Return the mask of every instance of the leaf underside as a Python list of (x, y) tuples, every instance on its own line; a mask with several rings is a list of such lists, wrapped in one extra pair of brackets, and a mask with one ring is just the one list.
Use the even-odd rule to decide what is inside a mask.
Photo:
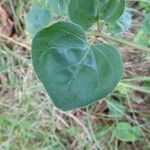
[(79, 26), (73, 23), (66, 22), (60, 21), (48, 27), (43, 29), (35, 35), (32, 44), (32, 56), (33, 64), (36, 74), (43, 84), (51, 99), (57, 107), (63, 110), (70, 110), (88, 105), (107, 96), (115, 87), (119, 81), (122, 75), (123, 69), (122, 60), (120, 55), (117, 49), (111, 45), (99, 43), (90, 46), (87, 41), (87, 39), (84, 30)]

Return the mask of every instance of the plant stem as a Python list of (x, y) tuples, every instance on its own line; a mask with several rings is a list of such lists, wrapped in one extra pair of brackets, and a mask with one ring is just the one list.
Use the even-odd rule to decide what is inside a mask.
[(134, 43), (132, 43), (123, 39), (121, 39), (111, 36), (105, 34), (98, 32), (100, 33), (96, 33), (88, 32), (88, 35), (93, 35), (99, 37), (101, 37), (107, 40), (111, 40), (111, 41), (126, 45), (126, 46), (131, 47), (135, 49), (142, 50), (143, 51), (150, 52), (150, 48), (144, 47)]

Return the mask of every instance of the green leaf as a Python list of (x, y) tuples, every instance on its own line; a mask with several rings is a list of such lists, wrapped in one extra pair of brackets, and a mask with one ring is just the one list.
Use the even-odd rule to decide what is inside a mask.
[(125, 0), (107, 0), (105, 3), (105, 4), (101, 10), (99, 10), (99, 17), (101, 20), (105, 20), (107, 22), (114, 22), (119, 19), (119, 17), (123, 14), (125, 7)]
[(137, 141), (140, 137), (141, 133), (141, 129), (138, 127), (137, 126), (133, 127), (127, 122), (118, 122), (113, 131), (116, 138), (122, 141), (129, 142), (133, 142)]
[(145, 18), (144, 21), (143, 30), (142, 28), (142, 33), (149, 35), (150, 35), (150, 13), (148, 13)]
[(56, 14), (60, 15), (64, 15), (67, 11), (69, 3), (69, 0), (48, 0), (49, 5), (52, 10), (52, 12), (54, 12)]
[(68, 11), (70, 19), (71, 19), (71, 21), (78, 24), (86, 30), (88, 30), (96, 20), (97, 16), (97, 8), (96, 6), (97, 0), (70, 0)]
[(122, 76), (123, 69), (122, 60), (118, 51), (116, 48), (108, 44), (103, 44), (101, 43), (90, 46), (88, 42), (84, 31), (81, 27), (76, 24), (67, 22), (60, 21), (42, 30), (36, 34), (33, 40), (32, 45), (32, 55), (33, 65), (36, 73), (39, 79), (40, 79), (52, 100), (57, 107), (63, 110), (70, 110), (88, 105), (107, 96), (115, 87), (119, 81)]
[(129, 27), (131, 26), (132, 20), (130, 13), (127, 11), (125, 11), (121, 17), (115, 22), (111, 24), (111, 22), (108, 26), (108, 28), (110, 32), (114, 35), (115, 35), (128, 31)]
[(119, 84), (116, 88), (116, 92), (117, 90), (120, 94), (125, 95), (129, 92), (130, 92), (130, 89), (129, 89), (123, 85)]
[(100, 14), (105, 5), (107, 1), (108, 0), (97, 0), (98, 4), (97, 7)]
[(122, 104), (115, 100), (112, 100), (108, 102), (108, 106), (110, 113), (110, 117), (115, 120), (123, 119), (121, 118), (124, 116), (125, 112), (125, 108)]
[(98, 19), (103, 20), (107, 22), (113, 22), (117, 20), (123, 14), (125, 7), (125, 0), (88, 0), (70, 0), (69, 6), (69, 10), (68, 11), (71, 21), (80, 25), (86, 30), (87, 30), (91, 27), (93, 23), (95, 23)]
[(52, 19), (50, 12), (46, 9), (37, 7), (33, 7), (28, 13), (25, 18), (27, 29), (28, 33), (32, 36), (34, 36), (36, 32), (37, 32), (41, 29), (45, 27), (50, 24), (50, 22)]

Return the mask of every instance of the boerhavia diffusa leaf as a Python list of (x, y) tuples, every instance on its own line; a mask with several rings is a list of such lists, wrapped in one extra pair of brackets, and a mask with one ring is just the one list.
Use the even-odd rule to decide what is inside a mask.
[(51, 99), (57, 107), (63, 110), (70, 110), (88, 105), (107, 96), (111, 92), (112, 92), (122, 76), (123, 70), (123, 66), (121, 56), (116, 48), (108, 44), (98, 43), (90, 46), (87, 40), (86, 35), (84, 31), (79, 25), (72, 23), (61, 21), (43, 29), (36, 34), (33, 40), (32, 45), (32, 56), (33, 64), (36, 74), (43, 84)]
[(114, 22), (119, 19), (122, 14), (123, 14), (125, 7), (125, 0), (70, 0), (68, 12), (69, 16), (71, 21), (80, 25), (86, 30), (88, 30), (93, 24), (94, 23), (98, 20), (102, 20), (108, 23), (110, 23)]
[(96, 4), (97, 0), (70, 0), (68, 11), (69, 16), (71, 21), (78, 24), (86, 30), (88, 30), (96, 20), (97, 14), (97, 8)]
[(33, 7), (28, 13), (25, 18), (27, 29), (27, 30), (30, 35), (30, 36), (34, 36), (36, 33), (37, 32), (41, 29), (50, 24), (50, 22), (52, 19), (52, 17), (49, 11), (46, 9), (45, 8)]

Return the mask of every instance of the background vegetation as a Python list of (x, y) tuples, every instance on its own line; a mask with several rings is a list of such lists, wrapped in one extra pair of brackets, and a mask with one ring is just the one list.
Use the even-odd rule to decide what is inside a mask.
[[(0, 0), (0, 150), (85, 150), (93, 150), (97, 149), (112, 150), (150, 150), (150, 17), (147, 15), (150, 11), (150, 0), (127, 0), (127, 6), (132, 18), (132, 25), (130, 22), (130, 28), (122, 34), (116, 35), (112, 32), (112, 36), (108, 38), (104, 35), (97, 37), (91, 35), (88, 41), (92, 42), (108, 40), (120, 48), (124, 62), (124, 76), (112, 94), (102, 101), (93, 104), (87, 107), (68, 112), (63, 112), (57, 109), (49, 99), (41, 84), (36, 77), (31, 62), (31, 39), (27, 32), (25, 21), (25, 16), (31, 8), (31, 5), (38, 5), (36, 0), (29, 1), (27, 0)], [(62, 19), (59, 15), (54, 16), (57, 20)], [(120, 35), (124, 39), (120, 41)]]

